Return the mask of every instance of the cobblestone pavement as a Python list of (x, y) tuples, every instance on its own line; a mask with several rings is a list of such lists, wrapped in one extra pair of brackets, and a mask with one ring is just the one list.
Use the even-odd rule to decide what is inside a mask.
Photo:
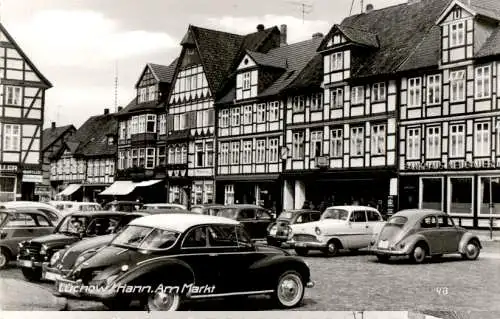
[[(403, 259), (395, 260), (385, 264), (379, 263), (375, 257), (362, 252), (344, 254), (338, 257), (327, 258), (317, 254), (304, 258), (311, 268), (312, 276), (316, 283), (314, 288), (306, 290), (303, 305), (298, 310), (346, 311), (355, 309), (362, 310), (417, 310), (500, 311), (500, 285), (500, 242), (485, 242), (479, 259), (475, 261), (464, 261), (458, 256), (446, 256), (436, 261), (430, 261), (421, 265), (414, 265)], [(267, 297), (253, 297), (244, 303), (239, 303), (217, 300), (191, 302), (185, 305), (188, 310), (270, 310), (274, 307)], [(68, 310), (107, 310), (102, 304), (94, 302), (69, 300)], [(0, 277), (23, 279), (21, 272), (13, 267), (0, 271)], [(51, 288), (51, 283), (40, 283), (42, 287)], [(0, 306), (4, 301), (0, 295)], [(139, 310), (136, 306), (130, 310)], [(31, 296), (30, 291), (25, 296)]]

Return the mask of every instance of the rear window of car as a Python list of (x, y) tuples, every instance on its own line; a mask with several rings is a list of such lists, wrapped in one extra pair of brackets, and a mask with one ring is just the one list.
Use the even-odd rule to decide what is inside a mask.
[(217, 212), (217, 216), (229, 218), (234, 219), (237, 217), (238, 210), (237, 209), (229, 208), (225, 208), (227, 209), (222, 209)]
[(397, 225), (401, 226), (405, 225), (408, 220), (406, 217), (402, 216), (392, 216), (387, 222), (387, 224)]

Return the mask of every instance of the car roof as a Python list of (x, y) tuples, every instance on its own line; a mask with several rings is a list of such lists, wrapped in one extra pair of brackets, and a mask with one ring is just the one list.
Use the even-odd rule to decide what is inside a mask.
[(144, 208), (133, 212), (131, 213), (136, 213), (136, 212), (140, 213), (153, 214), (173, 214), (178, 213), (176, 214), (182, 213), (187, 214), (191, 214), (193, 213), (189, 211), (184, 209), (176, 208), (162, 208), (156, 209), (148, 208)]
[(378, 210), (374, 208), (369, 206), (355, 205), (343, 205), (341, 206), (332, 206), (325, 208), (328, 209), (342, 209), (348, 211), (352, 211), (358, 209), (362, 209), (374, 211), (376, 211)]
[(239, 222), (228, 218), (216, 216), (192, 214), (173, 213), (175, 214), (159, 214), (151, 215), (139, 218), (132, 221), (128, 225), (132, 225), (148, 227), (174, 230), (181, 233), (193, 226), (205, 224), (220, 224), (239, 225)]
[(402, 210), (395, 213), (392, 217), (395, 216), (401, 216), (405, 217), (409, 219), (418, 219), (427, 215), (432, 214), (441, 215), (445, 215), (447, 214), (443, 212), (438, 210), (432, 209), (405, 209), (407, 210)]
[(200, 204), (192, 205), (192, 208), (198, 207), (203, 208), (221, 207), (226, 207), (225, 205), (221, 204), (212, 203), (210, 204)]
[(37, 214), (42, 215), (46, 217), (46, 213), (35, 208), (21, 208), (18, 207), (14, 208), (0, 208), (0, 213), (9, 213), (7, 214), (18, 213)]
[(232, 204), (230, 205), (224, 205), (224, 208), (253, 208), (266, 209), (262, 207), (257, 205), (251, 204)]
[(126, 212), (114, 211), (102, 210), (100, 211), (82, 211), (76, 212), (66, 215), (67, 216), (96, 216), (115, 215), (126, 215), (135, 212)]
[(132, 201), (117, 201), (116, 200), (106, 203), (106, 205), (113, 204), (130, 204), (137, 205), (141, 205), (144, 203)]
[(309, 209), (296, 209), (294, 210), (285, 210), (281, 213), (285, 212), (295, 214), (302, 213), (313, 212), (317, 212), (318, 214), (319, 210)]

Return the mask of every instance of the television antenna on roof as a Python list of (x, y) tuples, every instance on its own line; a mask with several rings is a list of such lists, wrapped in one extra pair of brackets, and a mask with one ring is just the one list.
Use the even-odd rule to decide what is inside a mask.
[(313, 5), (309, 3), (298, 1), (286, 1), (287, 3), (300, 6), (302, 15), (302, 21), (304, 25), (305, 19), (305, 15), (306, 15), (311, 13), (313, 9)]

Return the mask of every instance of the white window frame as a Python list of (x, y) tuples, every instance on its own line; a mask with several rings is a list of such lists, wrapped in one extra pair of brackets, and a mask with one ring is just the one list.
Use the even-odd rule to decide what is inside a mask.
[(279, 138), (269, 138), (268, 143), (268, 162), (273, 163), (275, 163), (279, 161)]
[(161, 114), (159, 117), (159, 134), (161, 135), (166, 134), (166, 114)]
[(4, 128), (3, 145), (3, 151), (20, 151), (21, 145), (21, 125), (19, 124), (3, 124)]
[(186, 145), (182, 145), (180, 148), (181, 160), (180, 164), (187, 164), (188, 162), (188, 152), (187, 147)]
[(138, 132), (136, 133), (145, 133), (146, 131), (146, 115), (141, 115), (137, 118), (139, 119), (138, 126)]
[(333, 158), (342, 158), (343, 156), (343, 129), (341, 128), (333, 128), (335, 129), (331, 129), (330, 142), (330, 156)]
[(304, 131), (297, 131), (292, 133), (292, 159), (303, 159), (305, 156), (305, 147), (304, 143), (305, 133)]
[(449, 25), (450, 39), (450, 48), (461, 46), (465, 45), (466, 31), (465, 32), (466, 21), (462, 20), (463, 21), (458, 21), (454, 22)]
[(224, 187), (224, 204), (226, 205), (230, 205), (234, 204), (234, 185), (232, 184), (226, 184)]
[(331, 99), (330, 100), (330, 108), (333, 109), (339, 109), (343, 108), (344, 104), (344, 92), (343, 88), (332, 88), (330, 92)]
[[(476, 188), (474, 184), (474, 177), (470, 175), (459, 176), (461, 177), (456, 176), (448, 177), (447, 180), (447, 185), (448, 183), (446, 198), (448, 210), (447, 213), (452, 216), (469, 216), (473, 215), (474, 209), (475, 197), (475, 193), (474, 191)], [(471, 180), (471, 206), (470, 213), (466, 214), (460, 213), (454, 213), (451, 211), (452, 203), (452, 198), (453, 186), (452, 179), (466, 179)], [(477, 187), (478, 192), (482, 189), (479, 183), (479, 187)], [(478, 205), (482, 204), (478, 200)], [(481, 210), (478, 210), (479, 215)], [(478, 177), (481, 178), (483, 177)]]
[(273, 101), (275, 102), (269, 102), (269, 115), (268, 120), (271, 122), (278, 121), (279, 119), (279, 102), (277, 101)]
[(376, 124), (371, 126), (371, 154), (374, 155), (385, 155), (386, 153), (386, 124)]
[(242, 164), (251, 164), (252, 162), (253, 140), (246, 140), (244, 141), (243, 142), (243, 149), (242, 160)]
[[(323, 130), (316, 130), (310, 132), (310, 157), (313, 158), (319, 157), (323, 155)], [(316, 156), (316, 154), (317, 153), (320, 155)]]
[(407, 99), (408, 107), (420, 107), (422, 103), (422, 81), (421, 77), (416, 77), (408, 79), (408, 88)]
[(330, 71), (339, 71), (344, 69), (343, 60), (343, 52), (335, 52), (330, 55)]
[(261, 103), (257, 104), (257, 115), (256, 122), (259, 123), (265, 123), (266, 119), (266, 111), (267, 107), (266, 103)]
[(372, 89), (372, 101), (375, 102), (381, 102), (386, 100), (386, 83), (384, 82), (381, 82), (373, 84)]
[(231, 147), (230, 160), (231, 165), (239, 165), (240, 163), (240, 142), (238, 141), (233, 141), (235, 142), (231, 142), (230, 147)]
[(156, 86), (154, 85), (152, 85), (148, 87), (148, 101), (154, 101), (156, 97)]
[(167, 157), (168, 164), (175, 164), (175, 148), (173, 147), (169, 147), (168, 150), (168, 159)]
[[(156, 152), (156, 148), (146, 148), (146, 151), (145, 156), (146, 154), (145, 163), (145, 168), (149, 169), (153, 169), (155, 166)], [(152, 165), (147, 165), (150, 164)]]
[(147, 88), (145, 87), (143, 87), (139, 89), (138, 100), (139, 104), (140, 103), (146, 102), (147, 96)]
[(225, 142), (220, 144), (220, 153), (219, 164), (222, 165), (229, 165), (229, 143)]
[(251, 87), (251, 72), (246, 72), (242, 74), (242, 89), (245, 90), (249, 90)]
[(292, 108), (294, 113), (296, 113), (303, 112), (305, 108), (305, 97), (302, 95), (298, 96), (294, 96), (292, 99)]
[(441, 158), (441, 127), (439, 126), (429, 126), (427, 127), (426, 128), (426, 151), (425, 155), (427, 159), (437, 159)]
[(205, 144), (205, 167), (212, 167), (214, 164), (214, 142), (210, 141), (206, 141)]
[(244, 106), (243, 121), (243, 125), (248, 125), (252, 124), (252, 120), (253, 110), (252, 111), (253, 106), (251, 105), (246, 105)]
[[(449, 128), (449, 154), (450, 158), (457, 158), (464, 157), (465, 153), (466, 144), (465, 131), (465, 124), (452, 124)], [(459, 147), (459, 143), (461, 140), (463, 147), (461, 148)], [(453, 147), (453, 142), (454, 138), (456, 140), (455, 147)], [(454, 132), (454, 128), (456, 128), (456, 132)]]
[(266, 139), (257, 139), (256, 142), (256, 160), (255, 162), (259, 164), (265, 163), (266, 159)]
[(475, 69), (475, 99), (489, 98), (491, 95), (491, 68), (490, 64), (485, 66), (477, 67)]
[(364, 156), (364, 146), (365, 142), (364, 133), (364, 127), (362, 126), (358, 126), (354, 127), (351, 127), (350, 146), (351, 144), (350, 151), (350, 156), (353, 157), (360, 157)]
[(180, 117), (179, 128), (181, 130), (183, 130), (188, 128), (188, 113), (182, 113), (181, 115), (180, 113)]
[(311, 96), (311, 102), (310, 107), (311, 111), (322, 111), (323, 109), (323, 94), (321, 93), (313, 93)]
[(221, 128), (225, 128), (229, 127), (229, 109), (222, 109), (220, 113), (220, 126)]
[(351, 88), (351, 105), (356, 105), (365, 103), (364, 102), (365, 97), (364, 90), (364, 86), (356, 86)]
[[(167, 164), (166, 157), (167, 157), (166, 148), (167, 147), (161, 146), (159, 148), (158, 146), (156, 153), (157, 151), (157, 166), (163, 165)], [(163, 164), (162, 163), (163, 161)]]
[(21, 106), (22, 104), (22, 88), (18, 86), (6, 86), (6, 91), (7, 97), (6, 95), (5, 103), (6, 105), (10, 105)]
[[(194, 160), (195, 167), (204, 167), (205, 165), (205, 155), (204, 146), (202, 142), (199, 142), (195, 143), (195, 162)], [(200, 157), (201, 155), (201, 162), (199, 161)]]
[(466, 91), (466, 81), (465, 70), (456, 70), (458, 71), (454, 71), (450, 72), (450, 102), (454, 103), (457, 102), (463, 102), (465, 101)]
[(474, 156), (483, 157), (489, 157), (491, 153), (491, 122), (476, 122), (474, 126), (475, 126), (474, 139)]
[(441, 103), (441, 74), (435, 74), (427, 76), (427, 105), (437, 105)]
[[(148, 114), (147, 116), (146, 114), (145, 132), (148, 133), (156, 133), (157, 127), (156, 128), (157, 120), (156, 115), (152, 114)], [(152, 131), (149, 131), (148, 128), (148, 124), (151, 124), (149, 123), (153, 123), (153, 127)]]
[(182, 162), (182, 157), (181, 148), (180, 146), (176, 146), (175, 149), (175, 158), (174, 163), (177, 164), (181, 164)]
[(231, 126), (234, 127), (239, 127), (240, 125), (240, 116), (241, 118), (240, 110), (239, 106), (232, 108), (230, 112), (231, 114)]

